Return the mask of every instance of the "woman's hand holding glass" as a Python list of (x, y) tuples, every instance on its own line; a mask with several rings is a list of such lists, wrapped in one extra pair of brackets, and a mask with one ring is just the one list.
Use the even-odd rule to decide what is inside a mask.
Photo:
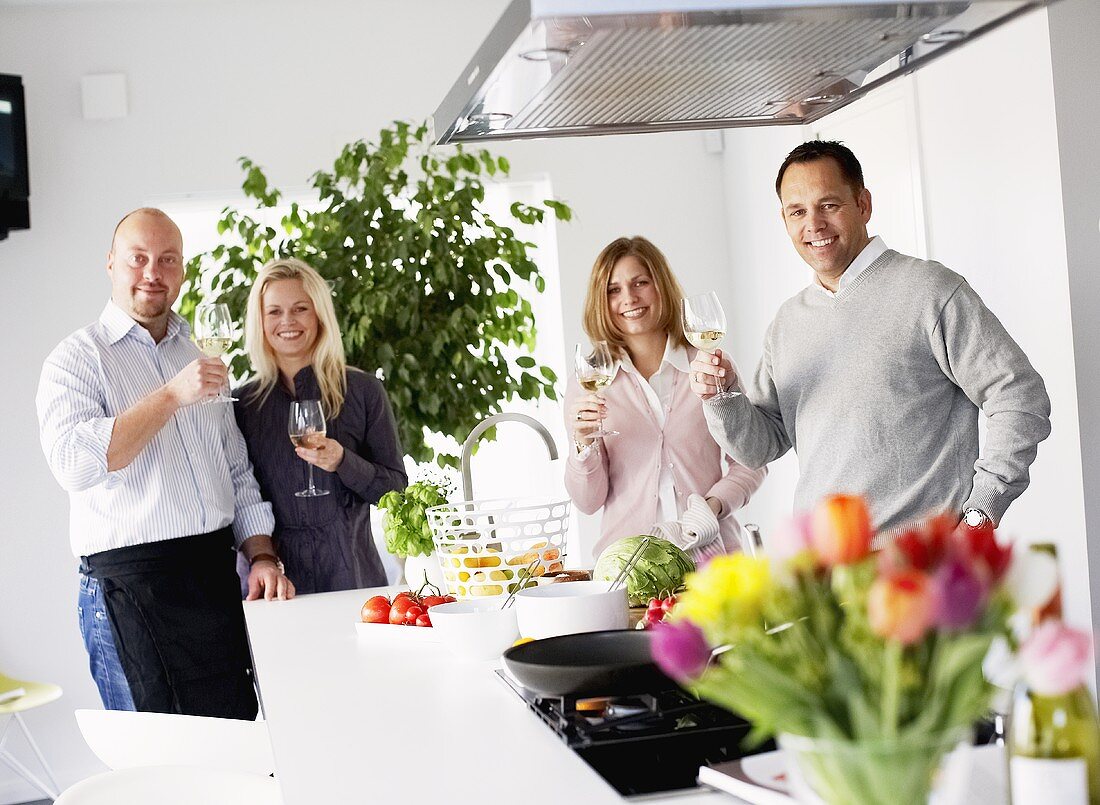
[(603, 418), (606, 412), (606, 406), (602, 397), (593, 392), (577, 398), (573, 403), (570, 409), (570, 420), (572, 424), (572, 433), (575, 444), (586, 446), (593, 444), (596, 439), (596, 433), (601, 427)]
[(326, 437), (314, 438), (310, 446), (300, 445), (295, 448), (296, 455), (303, 460), (328, 472), (335, 472), (343, 460), (344, 454), (344, 446), (336, 440)]
[(596, 341), (589, 350), (582, 344), (578, 344), (575, 350), (574, 360), (575, 374), (579, 384), (588, 394), (577, 401), (572, 411), (575, 437), (582, 431), (584, 440), (578, 439), (578, 443), (591, 444), (594, 439), (607, 436), (618, 435), (618, 431), (610, 431), (603, 428), (602, 421), (606, 414), (606, 406), (603, 399), (597, 392), (613, 382), (616, 369), (616, 362), (606, 341)]

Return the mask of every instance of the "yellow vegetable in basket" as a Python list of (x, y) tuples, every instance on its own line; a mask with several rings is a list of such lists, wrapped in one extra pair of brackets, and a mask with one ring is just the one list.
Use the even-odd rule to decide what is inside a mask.
[(494, 570), (489, 572), (489, 580), (507, 580), (512, 578), (514, 574), (512, 570)]
[(560, 551), (556, 548), (551, 548), (542, 553), (543, 558), (547, 561), (551, 561), (556, 560), (560, 558)]
[(501, 563), (501, 556), (480, 556), (480, 567), (498, 567)]
[(503, 586), (498, 584), (489, 584), (485, 585), (470, 586), (470, 594), (476, 596), (494, 596), (502, 594), (504, 590)]
[(520, 566), (526, 566), (538, 558), (538, 552), (533, 550), (523, 554), (515, 556), (507, 560), (507, 565)]

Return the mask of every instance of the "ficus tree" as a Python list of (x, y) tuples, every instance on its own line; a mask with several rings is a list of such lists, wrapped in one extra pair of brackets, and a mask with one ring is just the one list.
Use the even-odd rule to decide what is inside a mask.
[[(509, 221), (497, 221), (484, 207), (485, 183), (508, 174), (508, 160), (484, 152), (449, 146), (445, 153), (430, 146), (427, 126), (398, 122), (382, 130), (376, 142), (357, 141), (344, 147), (330, 170), (320, 170), (309, 180), (320, 200), (313, 210), (292, 203), (276, 226), (270, 212), (284, 206), (281, 192), (270, 185), (261, 167), (242, 156), (244, 194), (256, 203), (251, 211), (225, 207), (218, 223), (220, 244), (190, 260), (179, 312), (189, 319), (200, 302), (213, 299), (228, 304), (236, 320), (243, 321), (249, 290), (259, 268), (275, 257), (298, 257), (316, 268), (330, 284), (349, 365), (379, 372), (395, 411), (404, 450), (417, 462), (434, 460), (441, 466), (457, 466), (457, 456), (435, 450), (425, 441), (428, 431), (448, 435), (462, 442), (477, 423), (514, 397), (531, 401), (543, 396), (556, 400), (555, 373), (530, 357), (537, 337), (528, 294), (544, 291), (545, 281), (532, 257), (533, 244), (519, 236), (514, 226), (542, 223), (549, 214), (564, 222), (572, 218), (569, 206), (549, 198), (538, 204), (513, 203)], [(240, 349), (232, 357), (232, 373), (239, 378), (249, 375), (248, 358)]]

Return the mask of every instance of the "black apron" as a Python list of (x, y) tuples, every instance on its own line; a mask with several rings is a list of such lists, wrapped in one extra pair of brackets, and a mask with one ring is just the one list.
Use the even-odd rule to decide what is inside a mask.
[(82, 557), (81, 571), (99, 580), (120, 660), (138, 711), (156, 712), (255, 720), (257, 708), (247, 636), (235, 566), (232, 531), (227, 527), (211, 533), (109, 550)]

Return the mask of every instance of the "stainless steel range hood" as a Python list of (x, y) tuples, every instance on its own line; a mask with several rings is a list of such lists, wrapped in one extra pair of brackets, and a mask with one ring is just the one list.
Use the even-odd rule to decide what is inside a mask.
[(483, 142), (490, 140), (809, 123), (1005, 22), (1056, 0), (911, 0), (903, 2), (876, 0), (513, 0), (433, 117), (438, 143)]

